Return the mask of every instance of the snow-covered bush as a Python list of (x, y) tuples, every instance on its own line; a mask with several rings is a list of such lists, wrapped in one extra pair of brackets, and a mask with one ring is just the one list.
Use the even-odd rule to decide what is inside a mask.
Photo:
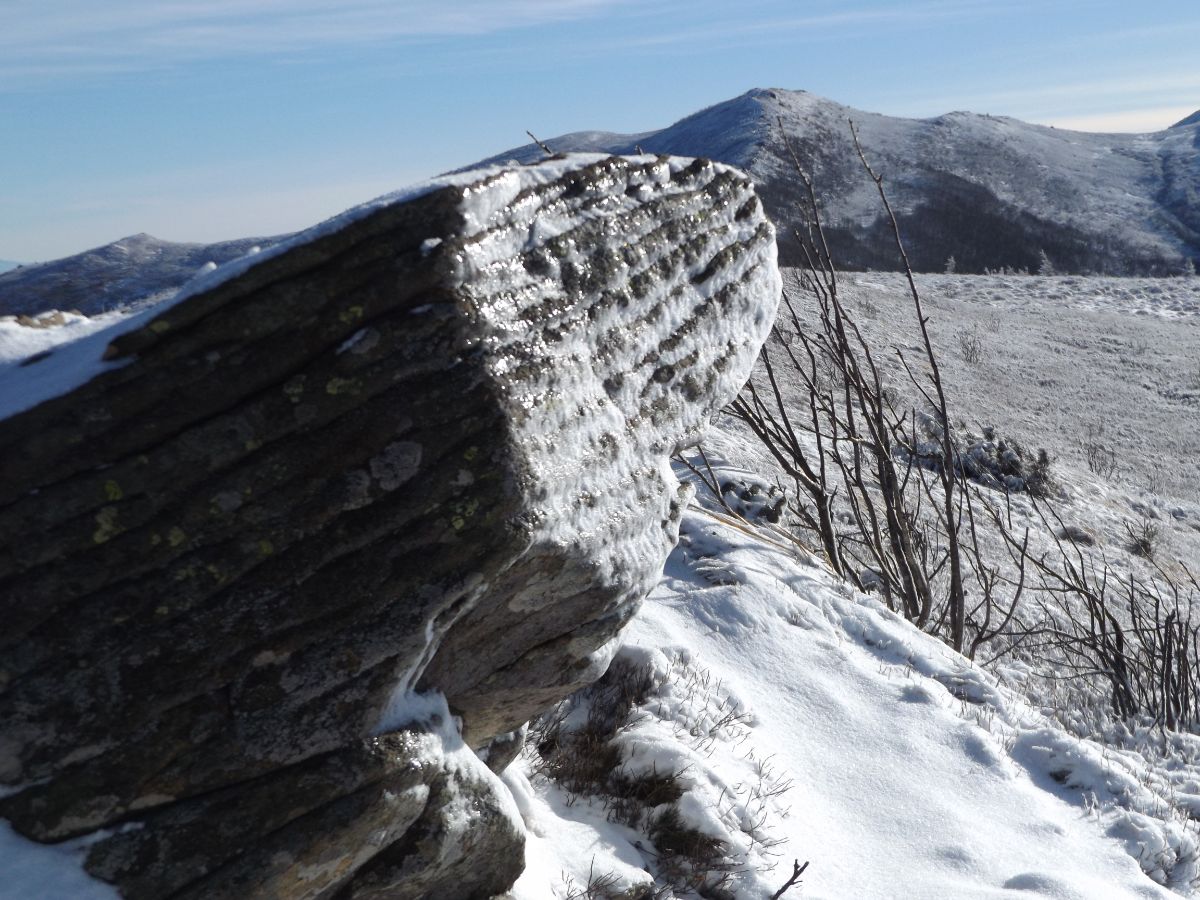
[[(966, 433), (962, 439), (954, 438), (959, 449), (957, 458), (963, 472), (971, 480), (987, 488), (1009, 492), (1024, 492), (1038, 498), (1048, 497), (1052, 492), (1054, 485), (1051, 471), (1052, 461), (1044, 447), (1034, 454), (1014, 439), (1001, 437), (993, 425), (982, 429), (982, 436)], [(928, 457), (936, 465), (940, 460), (940, 456)]]

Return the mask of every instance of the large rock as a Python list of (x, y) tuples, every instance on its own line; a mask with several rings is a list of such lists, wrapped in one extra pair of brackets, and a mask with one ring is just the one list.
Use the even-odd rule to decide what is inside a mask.
[[(88, 381), (0, 422), (0, 618), (1, 813), (25, 836), (51, 842), (97, 832), (85, 865), (132, 897), (490, 896), (519, 872), (522, 831), (500, 783), (458, 739), (480, 748), (603, 671), (607, 645), (659, 575), (687, 498), (669, 470), (669, 455), (699, 438), (710, 415), (736, 394), (772, 321), (779, 286), (772, 231), (745, 176), (703, 160), (576, 157), (523, 168), (481, 170), (362, 207), (185, 289), (177, 300), (106, 335), (105, 367)], [(80, 344), (32, 359), (18, 374), (34, 383), (52, 367), (82, 369)], [(430, 698), (444, 695), (453, 714), (429, 712)]]

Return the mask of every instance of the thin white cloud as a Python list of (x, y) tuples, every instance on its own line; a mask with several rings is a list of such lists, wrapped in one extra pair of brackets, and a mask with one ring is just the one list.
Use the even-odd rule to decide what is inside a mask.
[(915, 108), (909, 103), (909, 115), (932, 115), (956, 109), (1007, 115), (1033, 122), (1080, 130), (1139, 132), (1164, 128), (1200, 107), (1200, 73), (1167, 59), (1157, 60), (1160, 71), (1132, 76), (1116, 76), (1055, 84), (1051, 83), (994, 91), (973, 91), (969, 93), (924, 98)]
[[(622, 41), (623, 47), (663, 47), (682, 44), (703, 44), (714, 42), (726, 45), (735, 40), (753, 39), (757, 42), (765, 38), (793, 41), (806, 35), (823, 37), (832, 32), (869, 26), (889, 25), (917, 28), (945, 21), (998, 13), (996, 5), (985, 0), (931, 0), (931, 2), (907, 4), (900, 7), (855, 9), (844, 9), (838, 12), (761, 19), (753, 16), (735, 15), (720, 23), (698, 28), (681, 28)], [(1013, 8), (1007, 7), (1004, 12), (1011, 12)]]
[(1150, 95), (1161, 96), (1165, 93), (1200, 92), (1200, 72), (1179, 70), (1127, 77), (1114, 77), (990, 93), (981, 96), (985, 101), (1014, 104), (1023, 104), (1081, 100)]
[(0, 90), (7, 82), (48, 76), (158, 67), (176, 62), (243, 54), (301, 51), (324, 47), (454, 35), (474, 35), (593, 16), (632, 0), (341, 0), (213, 0), (209, 2), (134, 0), (111, 0), (102, 4), (89, 0), (10, 0), (0, 5)]

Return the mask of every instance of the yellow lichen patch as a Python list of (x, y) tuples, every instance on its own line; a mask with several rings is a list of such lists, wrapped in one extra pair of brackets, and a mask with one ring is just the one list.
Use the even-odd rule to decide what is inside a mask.
[(171, 328), (170, 323), (164, 320), (159, 320), (149, 324), (149, 329), (156, 334), (162, 334)]
[(119, 484), (114, 480), (111, 479), (105, 482), (104, 489), (106, 498), (110, 501), (119, 501), (124, 497), (123, 492)]
[(350, 324), (358, 321), (362, 319), (364, 314), (364, 310), (362, 306), (358, 305), (352, 305), (343, 310), (339, 314), (339, 320), (345, 324)]
[(463, 454), (463, 458), (469, 462), (477, 458), (480, 452), (478, 446), (471, 446)]
[(162, 538), (160, 534), (156, 533), (151, 535), (150, 544), (152, 547), (159, 546), (162, 542)]
[(272, 542), (267, 539), (262, 539), (258, 541), (257, 549), (260, 556), (265, 557), (272, 555), (274, 552), (274, 548)]
[(304, 390), (304, 385), (306, 378), (302, 373), (294, 377), (284, 384), (282, 389), (284, 394), (294, 403), (298, 403)]
[(356, 393), (359, 389), (359, 382), (355, 379), (348, 379), (337, 377), (333, 377), (327, 382), (325, 390), (327, 394), (335, 396), (345, 393)]
[(188, 565), (174, 571), (171, 576), (173, 581), (178, 582), (182, 582), (190, 580), (196, 575), (196, 566)]
[(186, 533), (178, 526), (173, 526), (168, 533), (168, 541), (172, 547), (178, 547), (184, 543), (187, 539)]
[[(262, 442), (259, 439), (252, 439), (245, 441), (244, 447), (247, 452), (252, 452), (258, 449), (262, 446)], [(249, 493), (249, 489), (247, 489), (247, 493)]]
[(94, 516), (98, 527), (93, 535), (94, 542), (98, 544), (105, 543), (121, 531), (117, 523), (118, 512), (116, 507), (105, 506)]
[(462, 503), (455, 504), (450, 522), (453, 528), (457, 531), (461, 531), (466, 525), (468, 519), (475, 515), (478, 509), (478, 502), (475, 500), (468, 500)]

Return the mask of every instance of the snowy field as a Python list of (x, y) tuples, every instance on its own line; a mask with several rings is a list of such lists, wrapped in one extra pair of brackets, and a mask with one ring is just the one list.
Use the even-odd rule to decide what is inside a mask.
[[(1016, 661), (985, 671), (835, 579), (766, 523), (732, 523), (701, 488), (663, 580), (625, 634), (620, 658), (646, 671), (648, 688), (616, 731), (623, 779), (677, 772), (677, 806), (690, 829), (720, 841), (725, 855), (709, 871), (707, 897), (768, 898), (783, 886), (796, 859), (810, 862), (802, 883), (782, 896), (811, 898), (1134, 897), (1193, 895), (1200, 881), (1200, 742), (1189, 736), (1136, 735), (1122, 748), (1086, 738), (1094, 712), (1068, 708), (1076, 696), (1028, 673)], [(969, 427), (992, 426), (1052, 456), (1059, 510), (1097, 535), (1096, 550), (1123, 572), (1138, 565), (1124, 552), (1123, 522), (1146, 516), (1162, 526), (1162, 559), (1200, 560), (1200, 512), (1194, 444), (1200, 434), (1200, 279), (1121, 279), (1012, 276), (921, 276), (919, 280), (955, 414)], [(506, 777), (529, 825), (528, 869), (513, 894), (519, 900), (640, 896), (632, 887), (676, 884), (659, 896), (698, 897), (677, 860), (647, 839), (663, 806), (634, 823), (611, 790), (567, 790), (549, 774), (533, 739)], [(844, 276), (843, 295), (874, 345), (912, 350), (912, 310), (899, 275), (871, 273)], [(773, 480), (772, 467), (741, 424), (726, 418), (706, 445), (721, 477)], [(1084, 447), (1101, 442), (1116, 456), (1116, 471), (1092, 472)], [(584, 696), (561, 709), (568, 730), (586, 719), (596, 698)]]
[[(1044, 447), (1067, 467), (1087, 467), (1082, 446), (1092, 440), (1110, 446), (1116, 454), (1117, 483), (1130, 495), (1145, 491), (1200, 502), (1200, 278), (1140, 278), (918, 275), (917, 279), (954, 406), (980, 420), (967, 425), (994, 424), (1031, 446)], [(868, 337), (880, 345), (896, 344), (893, 335), (912, 335), (913, 314), (903, 277), (892, 273), (849, 273), (843, 277), (843, 292)], [(979, 337), (979, 362), (964, 360), (963, 341)], [(913, 342), (904, 342), (901, 348), (913, 352)]]

